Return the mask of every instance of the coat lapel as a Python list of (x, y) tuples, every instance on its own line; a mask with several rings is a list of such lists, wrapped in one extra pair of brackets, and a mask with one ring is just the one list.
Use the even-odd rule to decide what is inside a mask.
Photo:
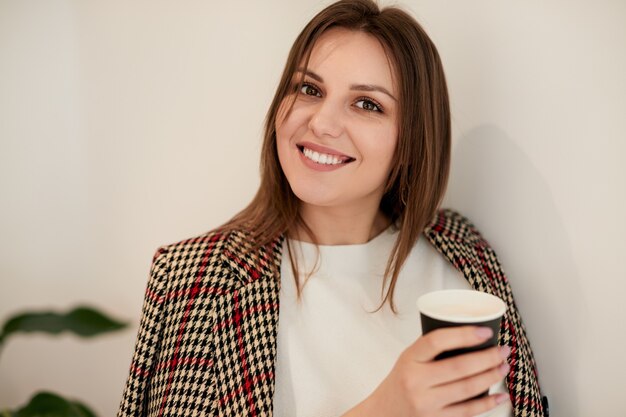
[(271, 244), (258, 250), (251, 250), (245, 233), (235, 232), (228, 238), (224, 261), (233, 276), (239, 280), (238, 286), (227, 294), (213, 300), (210, 310), (217, 313), (213, 329), (214, 370), (210, 396), (213, 408), (210, 415), (225, 416), (271, 416), (274, 387), (274, 371), (276, 356), (276, 341), (278, 324), (279, 280), (273, 267), (280, 266), (281, 258), (282, 238), (278, 238)]

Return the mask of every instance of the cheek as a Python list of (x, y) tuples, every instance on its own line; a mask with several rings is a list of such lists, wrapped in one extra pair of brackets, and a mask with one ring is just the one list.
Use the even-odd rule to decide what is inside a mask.
[(392, 124), (387, 131), (387, 134), (385, 138), (384, 145), (384, 153), (388, 158), (390, 163), (396, 151), (397, 146), (398, 142), (398, 129), (396, 125)]
[(288, 101), (286, 98), (281, 101), (281, 103), (278, 108), (276, 115), (275, 122), (275, 128), (277, 132), (279, 128), (279, 127), (283, 125), (285, 121), (286, 116), (289, 105)]
[(397, 132), (394, 132), (394, 136), (391, 138), (390, 143), (386, 150), (387, 150), (387, 154), (388, 165), (392, 165), (391, 164), (393, 160), (397, 149), (397, 145), (398, 141)]
[(277, 115), (275, 126), (276, 138), (276, 148), (280, 165), (283, 172), (288, 177), (291, 171), (290, 167), (293, 165), (291, 151), (291, 139), (294, 133), (292, 118), (293, 111), (288, 117), (285, 110), (289, 107), (283, 103)]
[(276, 131), (276, 148), (279, 161), (283, 173), (287, 173), (289, 171), (288, 156), (288, 150), (289, 146), (288, 142), (282, 134), (281, 130), (277, 128)]
[(306, 111), (302, 111), (297, 105), (292, 107), (290, 112), (286, 115), (286, 111), (289, 107), (289, 102), (280, 109), (281, 114), (277, 115), (275, 126), (276, 136), (276, 144), (279, 158), (284, 171), (287, 166), (294, 163), (292, 160), (297, 157), (297, 153), (294, 153), (294, 149), (295, 143), (305, 135), (308, 129), (307, 116)]
[[(284, 163), (283, 159), (284, 159), (286, 149), (289, 135), (288, 131), (289, 119), (287, 115), (288, 104), (286, 99), (282, 101), (277, 112), (274, 128), (275, 128), (276, 141), (276, 145), (279, 158), (282, 167)], [(284, 165), (283, 168), (284, 171)]]
[(280, 130), (284, 137), (284, 133), (294, 129), (294, 127), (297, 123), (297, 119), (302, 118), (298, 116), (298, 108), (297, 103), (294, 102), (295, 98), (291, 95), (284, 98), (278, 108), (276, 115), (275, 124), (275, 128), (278, 134)]
[(393, 168), (393, 163), (397, 145), (397, 137), (394, 131), (394, 136), (388, 137), (383, 146), (378, 145), (378, 150), (377, 152), (378, 156), (375, 161), (376, 163), (377, 181), (380, 181), (382, 185), (386, 183)]
[(369, 160), (382, 170), (390, 170), (391, 166), (396, 150), (398, 140), (397, 137), (397, 128), (384, 128), (382, 129), (370, 130), (368, 133), (368, 138), (367, 142), (363, 144), (363, 150), (364, 156), (369, 155)]

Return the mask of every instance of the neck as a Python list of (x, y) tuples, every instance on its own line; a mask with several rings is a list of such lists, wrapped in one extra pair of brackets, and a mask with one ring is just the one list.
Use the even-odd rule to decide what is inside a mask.
[[(307, 226), (311, 229), (320, 245), (345, 245), (365, 243), (378, 235), (389, 226), (390, 220), (377, 208), (369, 211), (356, 207), (351, 210), (346, 208), (312, 207), (302, 203), (300, 213)], [(299, 240), (312, 243), (312, 238), (302, 229), (297, 229), (294, 237)]]

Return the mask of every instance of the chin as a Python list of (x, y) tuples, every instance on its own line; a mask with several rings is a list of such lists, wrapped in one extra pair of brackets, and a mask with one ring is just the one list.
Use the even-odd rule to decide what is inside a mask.
[(296, 183), (296, 186), (291, 187), (292, 191), (295, 195), (300, 201), (302, 203), (313, 206), (324, 207), (328, 207), (335, 206), (341, 204), (339, 197), (331, 194), (327, 192), (320, 192), (319, 188), (317, 189), (313, 189), (310, 187), (298, 187)]

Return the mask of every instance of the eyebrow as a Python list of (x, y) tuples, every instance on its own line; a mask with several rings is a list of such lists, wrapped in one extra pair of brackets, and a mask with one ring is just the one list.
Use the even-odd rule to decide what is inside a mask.
[[(387, 95), (395, 101), (397, 102), (397, 99), (385, 88), (381, 86), (369, 84), (350, 84), (350, 90), (357, 91), (377, 91), (383, 93)], [(309, 76), (318, 82), (323, 83), (323, 78), (314, 72), (307, 69), (306, 71), (300, 68), (296, 70)]]

